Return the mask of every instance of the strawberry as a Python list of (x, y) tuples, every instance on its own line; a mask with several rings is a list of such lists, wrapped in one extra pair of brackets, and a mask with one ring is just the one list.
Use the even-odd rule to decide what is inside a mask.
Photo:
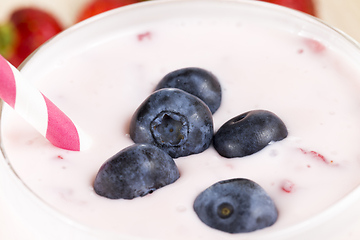
[(131, 4), (139, 2), (141, 0), (93, 0), (83, 8), (77, 18), (77, 22), (79, 22), (93, 16), (106, 11), (120, 7)]
[(260, 0), (262, 1), (280, 5), (287, 7), (304, 12), (314, 16), (316, 15), (316, 10), (314, 4), (312, 0)]
[(0, 46), (1, 44), (0, 52), (6, 59), (16, 67), (29, 55), (38, 47), (49, 39), (63, 30), (63, 29), (55, 18), (51, 14), (39, 9), (26, 7), (17, 10), (12, 13), (8, 22), (0, 27)]
[(292, 182), (288, 180), (284, 180), (281, 185), (281, 188), (284, 192), (289, 193), (290, 193), (294, 190), (294, 186), (295, 186), (293, 182), (292, 184)]
[(302, 153), (306, 155), (308, 155), (313, 158), (321, 161), (327, 164), (330, 164), (334, 166), (336, 166), (339, 164), (335, 164), (333, 160), (329, 160), (323, 155), (315, 151), (308, 151), (301, 148), (299, 148)]

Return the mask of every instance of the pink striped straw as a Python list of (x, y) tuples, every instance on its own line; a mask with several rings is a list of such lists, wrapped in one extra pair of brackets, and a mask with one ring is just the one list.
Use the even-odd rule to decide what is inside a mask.
[(68, 117), (45, 96), (31, 84), (23, 78), (22, 74), (3, 57), (0, 54), (0, 98), (9, 105), (26, 120), (55, 146), (66, 150), (79, 151), (84, 149), (84, 145), (82, 141), (85, 137)]

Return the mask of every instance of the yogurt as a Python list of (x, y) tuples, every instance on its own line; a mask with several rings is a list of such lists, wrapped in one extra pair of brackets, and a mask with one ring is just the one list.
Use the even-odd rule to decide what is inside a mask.
[[(4, 107), (1, 123), (1, 143), (5, 159), (1, 161), (0, 169), (2, 206), (6, 207), (6, 218), (14, 218), (13, 224), (18, 236), (3, 235), (8, 239), (157, 239), (161, 240), (200, 239), (318, 239), (322, 237), (329, 239), (356, 239), (356, 228), (360, 221), (354, 217), (359, 210), (360, 158), (360, 88), (359, 75), (360, 51), (352, 41), (312, 17), (277, 6), (255, 1), (192, 1), (149, 2), (127, 7), (90, 19), (60, 34), (34, 54), (22, 68), (22, 73), (87, 133), (93, 141), (91, 149), (80, 152), (66, 151), (53, 146), (7, 106)], [(218, 111), (213, 115), (215, 130), (231, 118), (250, 110), (261, 109), (272, 111), (281, 118), (288, 128), (289, 134), (285, 140), (271, 144), (256, 154), (242, 158), (227, 159), (222, 157), (211, 147), (202, 153), (175, 159), (181, 176), (176, 182), (143, 197), (130, 200), (112, 200), (96, 195), (91, 186), (99, 168), (109, 157), (133, 143), (129, 136), (129, 122), (134, 111), (153, 90), (160, 79), (169, 72), (184, 67), (200, 67), (208, 70), (218, 77), (222, 87), (223, 100)], [(279, 218), (273, 226), (247, 234), (230, 234), (209, 228), (199, 220), (192, 208), (193, 202), (199, 193), (216, 182), (232, 178), (248, 178), (261, 185), (274, 201), (279, 211)]]

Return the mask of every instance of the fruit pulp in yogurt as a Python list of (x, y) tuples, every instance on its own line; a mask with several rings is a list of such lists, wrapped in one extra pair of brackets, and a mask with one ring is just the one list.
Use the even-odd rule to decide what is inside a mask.
[[(137, 22), (128, 28), (123, 26), (109, 34), (83, 44), (77, 43), (63, 43), (72, 54), (57, 56), (45, 63), (42, 53), (51, 48), (51, 43), (40, 50), (23, 70), (24, 74), (35, 80), (36, 86), (75, 121), (93, 140), (91, 149), (80, 152), (71, 152), (54, 147), (14, 112), (5, 108), (1, 131), (3, 148), (15, 172), (30, 189), (45, 202), (71, 219), (92, 228), (143, 238), (166, 239), (246, 239), (250, 237), (266, 236), (288, 228), (307, 220), (329, 208), (358, 186), (360, 182), (360, 134), (360, 84), (358, 80), (360, 73), (349, 51), (340, 48), (341, 42), (334, 41), (321, 31), (318, 36), (296, 24), (291, 24), (261, 15), (262, 7), (255, 16), (206, 11), (184, 16), (175, 14), (164, 21), (156, 18), (148, 18), (143, 23)], [(98, 170), (104, 161), (122, 149), (133, 144), (129, 136), (129, 124), (132, 114), (145, 98), (152, 93), (159, 80), (170, 71), (185, 67), (199, 67), (209, 70), (219, 79), (222, 89), (222, 104), (213, 116), (215, 131), (229, 119), (250, 110), (261, 109), (272, 111), (281, 118), (288, 128), (289, 135), (286, 139), (271, 144), (259, 152), (246, 157), (229, 159), (222, 157), (211, 147), (202, 153), (175, 159), (181, 177), (174, 183), (145, 196), (131, 200), (111, 200), (95, 194), (92, 185)], [(200, 221), (193, 210), (193, 203), (198, 194), (215, 182), (233, 178), (248, 178), (261, 185), (274, 201), (279, 211), (279, 218), (273, 226), (251, 233), (234, 235), (211, 229)], [(38, 72), (29, 68), (38, 56), (44, 67)]]

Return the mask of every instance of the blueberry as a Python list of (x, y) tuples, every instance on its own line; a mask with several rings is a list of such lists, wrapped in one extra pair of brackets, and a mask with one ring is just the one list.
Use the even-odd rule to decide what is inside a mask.
[(209, 227), (230, 233), (239, 233), (250, 232), (270, 226), (276, 222), (278, 215), (277, 209), (273, 201), (263, 189), (259, 185), (252, 181), (247, 179), (238, 178), (218, 182), (206, 189), (195, 199), (193, 207), (196, 213), (202, 222), (209, 226)]
[(205, 102), (213, 114), (218, 109), (221, 103), (221, 87), (219, 82), (217, 78), (210, 72), (206, 70), (199, 68), (192, 67), (188, 68), (179, 69), (175, 71), (168, 73), (159, 83), (156, 88), (156, 90), (164, 88), (177, 88), (185, 91), (196, 96)]
[(274, 141), (279, 141), (287, 137), (288, 133), (285, 125), (280, 118), (271, 112), (263, 110), (254, 110), (242, 114), (233, 118), (221, 126), (214, 136), (213, 143), (215, 148), (219, 154), (227, 158), (247, 156), (257, 152), (264, 148), (270, 143)]
[(135, 144), (122, 150), (107, 160), (101, 167), (98, 172), (94, 182), (94, 189), (97, 194), (112, 199), (132, 199), (136, 197), (141, 197), (158, 189), (174, 182), (179, 178), (179, 172), (172, 158), (166, 153), (160, 149), (152, 145), (146, 144)]
[(154, 145), (162, 149), (174, 158), (199, 153), (207, 149), (211, 143), (213, 135), (213, 124), (212, 115), (208, 107), (197, 97), (179, 89), (171, 88), (166, 88), (153, 92), (138, 108), (131, 119), (130, 128), (130, 136), (135, 143), (146, 143)]

